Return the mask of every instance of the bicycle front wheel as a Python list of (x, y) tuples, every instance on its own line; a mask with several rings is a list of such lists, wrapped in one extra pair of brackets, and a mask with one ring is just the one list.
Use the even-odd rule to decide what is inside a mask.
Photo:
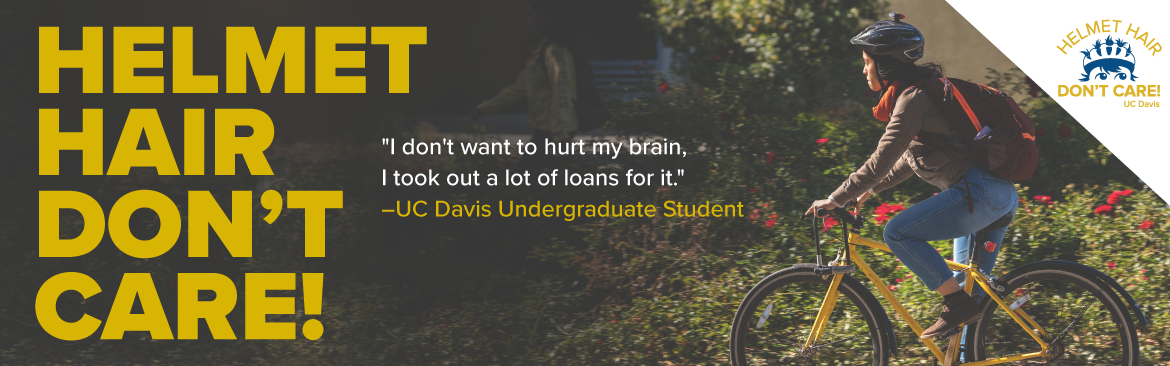
[(843, 277), (838, 289), (838, 297), (819, 338), (808, 347), (805, 346), (833, 277), (813, 274), (812, 265), (805, 264), (773, 273), (752, 288), (740, 304), (733, 321), (730, 343), (730, 359), (733, 366), (764, 365), (887, 365), (892, 341), (889, 335), (889, 321), (877, 300), (860, 282), (847, 275)]
[[(1013, 361), (1012, 364), (1103, 365), (1138, 365), (1139, 352), (1134, 324), (1118, 296), (1110, 290), (1106, 284), (1092, 275), (1060, 262), (1040, 262), (1016, 270), (1006, 276), (1002, 283), (1005, 304), (1019, 305), (1017, 314), (1046, 342), (1052, 343), (1048, 354), (1040, 358)], [(984, 318), (974, 327), (973, 339), (976, 343), (972, 346), (975, 360), (992, 360), (1041, 351), (1039, 344), (1004, 308), (989, 299), (984, 308)], [(1022, 314), (1026, 314), (1034, 323), (1028, 321)]]

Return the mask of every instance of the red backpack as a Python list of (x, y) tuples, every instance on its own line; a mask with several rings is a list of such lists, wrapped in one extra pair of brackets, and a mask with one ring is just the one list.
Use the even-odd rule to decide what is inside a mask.
[(1030, 119), (1010, 96), (989, 86), (953, 78), (931, 78), (913, 85), (928, 91), (941, 108), (949, 121), (971, 144), (972, 148), (966, 153), (957, 152), (950, 144), (942, 143), (944, 136), (926, 131), (920, 132), (916, 139), (930, 146), (941, 146), (947, 150), (955, 161), (961, 161), (962, 156), (969, 158), (981, 167), (1000, 177), (1014, 182), (1030, 178), (1038, 165), (1038, 151), (1035, 144), (1035, 132)]

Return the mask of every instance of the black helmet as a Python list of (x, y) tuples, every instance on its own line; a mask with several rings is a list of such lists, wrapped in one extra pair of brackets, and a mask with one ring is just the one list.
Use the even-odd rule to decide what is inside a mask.
[(893, 21), (886, 20), (876, 22), (851, 39), (852, 44), (861, 45), (863, 49), (872, 55), (883, 55), (890, 56), (900, 61), (912, 64), (923, 56), (925, 41), (921, 32), (913, 26), (900, 20), (906, 16), (898, 13), (890, 13)]

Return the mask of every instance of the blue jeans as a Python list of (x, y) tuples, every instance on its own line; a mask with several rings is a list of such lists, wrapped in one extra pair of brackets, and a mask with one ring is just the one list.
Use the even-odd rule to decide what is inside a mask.
[[(927, 242), (954, 239), (954, 261), (966, 264), (970, 257), (969, 246), (975, 238), (975, 233), (1007, 214), (1014, 213), (1018, 206), (1018, 197), (1014, 185), (978, 167), (971, 167), (956, 184), (932, 197), (913, 205), (889, 221), (884, 230), (885, 241), (892, 251), (929, 289), (934, 290), (957, 274), (949, 269), (940, 253)], [(1000, 244), (991, 252), (984, 251), (984, 243), (977, 243), (976, 250), (981, 250), (979, 268), (990, 275), (1000, 249)], [(1001, 227), (990, 232), (987, 239), (998, 244), (1002, 243), (1007, 227)], [(982, 288), (976, 285), (973, 295), (978, 299), (984, 295)]]

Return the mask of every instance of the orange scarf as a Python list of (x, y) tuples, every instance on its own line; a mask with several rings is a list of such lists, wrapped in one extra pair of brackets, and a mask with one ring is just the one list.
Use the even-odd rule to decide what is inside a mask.
[(873, 107), (874, 116), (879, 120), (887, 122), (889, 121), (897, 99), (902, 90), (900, 88), (901, 84), (900, 80), (894, 80), (888, 87), (877, 106)]

